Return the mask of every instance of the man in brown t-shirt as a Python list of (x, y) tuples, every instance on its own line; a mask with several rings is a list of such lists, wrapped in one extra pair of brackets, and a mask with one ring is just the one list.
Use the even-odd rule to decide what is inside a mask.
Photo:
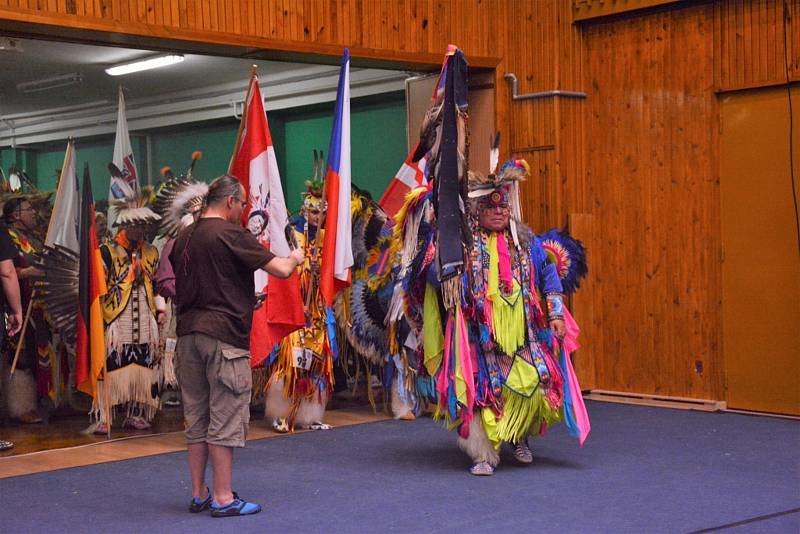
[[(264, 268), (270, 275), (286, 278), (303, 262), (303, 251), (295, 250), (286, 258), (276, 257), (262, 246), (251, 233), (241, 227), (240, 218), (247, 201), (245, 190), (236, 178), (224, 174), (212, 182), (208, 191), (205, 211), (199, 220), (178, 235), (170, 257), (175, 272), (177, 329), (176, 368), (182, 394), (193, 496), (189, 511), (197, 513), (211, 508), (212, 516), (223, 517), (259, 513), (261, 505), (245, 501), (231, 491), (233, 447), (244, 447), (249, 417), (249, 406), (252, 383), (250, 366), (249, 341), (253, 310), (257, 303), (254, 287), (253, 271)], [(209, 455), (212, 463), (213, 493), (205, 485), (205, 468)]]

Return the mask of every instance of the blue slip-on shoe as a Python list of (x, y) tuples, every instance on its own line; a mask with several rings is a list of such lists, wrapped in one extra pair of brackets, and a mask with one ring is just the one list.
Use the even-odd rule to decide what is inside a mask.
[(231, 503), (224, 507), (212, 502), (210, 506), (212, 517), (229, 517), (255, 514), (259, 513), (262, 509), (261, 505), (254, 503), (248, 502), (238, 497), (238, 495), (234, 494), (234, 499)]
[(212, 495), (209, 489), (207, 487), (207, 498), (203, 500), (193, 497), (190, 503), (189, 509), (190, 513), (198, 513), (202, 512), (206, 510), (211, 506), (213, 499)]

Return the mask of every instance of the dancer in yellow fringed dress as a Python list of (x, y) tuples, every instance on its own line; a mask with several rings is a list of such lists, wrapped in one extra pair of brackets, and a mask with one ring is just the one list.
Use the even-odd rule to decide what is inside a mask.
[(275, 354), (265, 399), (265, 417), (272, 422), (273, 428), (280, 432), (288, 432), (297, 428), (330, 429), (322, 420), (333, 385), (333, 355), (325, 315), (325, 309), (319, 291), (319, 264), (324, 231), (318, 229), (323, 210), (322, 189), (320, 181), (306, 181), (307, 190), (303, 195), (303, 204), (300, 217), (294, 221), (291, 228), (298, 246), (305, 252), (306, 260), (299, 268), (301, 292), (306, 306), (306, 327), (293, 332), (281, 342)]

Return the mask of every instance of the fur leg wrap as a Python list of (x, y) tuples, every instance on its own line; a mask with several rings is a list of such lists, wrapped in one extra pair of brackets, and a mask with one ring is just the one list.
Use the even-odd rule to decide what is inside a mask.
[(485, 462), (496, 468), (500, 461), (499, 453), (490, 442), (481, 422), (480, 417), (475, 416), (470, 423), (469, 432), (469, 437), (465, 439), (460, 437), (458, 439), (458, 447), (472, 459), (473, 463)]
[(410, 394), (406, 392), (405, 396), (401, 396), (400, 390), (402, 377), (396, 376), (391, 387), (391, 407), (392, 413), (395, 419), (405, 418), (414, 419), (414, 405), (413, 398)]
[(283, 394), (284, 388), (284, 378), (276, 374), (269, 380), (264, 397), (265, 407), (265, 418), (269, 421), (274, 421), (275, 419), (288, 417), (291, 405), (289, 400), (285, 398)]
[[(275, 375), (269, 381), (265, 397), (265, 419), (272, 421), (279, 418), (288, 418), (290, 414), (292, 405), (291, 400), (284, 397), (284, 377)], [(315, 422), (321, 422), (325, 412), (328, 399), (328, 393), (315, 394), (311, 399), (302, 399), (293, 423), (295, 428), (307, 428)]]
[(8, 381), (7, 399), (9, 416), (16, 418), (37, 409), (37, 392), (36, 383), (30, 371), (17, 369), (14, 374)]
[(325, 413), (328, 397), (327, 392), (320, 395), (315, 394), (311, 399), (302, 399), (294, 423), (295, 427), (302, 428), (308, 428), (314, 423), (321, 422)]

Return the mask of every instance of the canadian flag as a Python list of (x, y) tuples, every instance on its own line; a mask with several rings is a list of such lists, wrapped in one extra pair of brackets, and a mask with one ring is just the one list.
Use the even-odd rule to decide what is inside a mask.
[[(228, 172), (239, 179), (248, 193), (248, 204), (242, 214), (242, 223), (264, 246), (277, 256), (282, 257), (288, 256), (290, 251), (285, 232), (288, 218), (279, 172), (257, 76), (253, 73), (250, 82), (236, 145)], [(294, 273), (287, 280), (269, 276), (262, 269), (254, 274), (256, 291), (265, 291), (267, 296), (264, 305), (254, 313), (250, 340), (251, 364), (254, 368), (267, 357), (279, 341), (293, 331), (305, 325), (305, 319), (298, 274)]]

